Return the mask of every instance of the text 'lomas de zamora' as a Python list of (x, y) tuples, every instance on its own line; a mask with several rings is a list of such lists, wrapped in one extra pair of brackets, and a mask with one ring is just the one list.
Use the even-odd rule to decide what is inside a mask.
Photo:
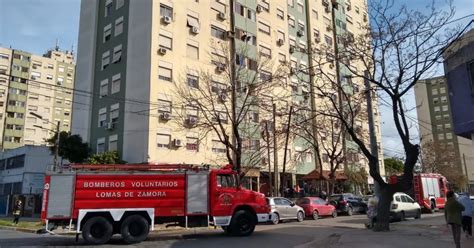
[[(83, 187), (89, 189), (103, 189), (112, 188), (116, 189), (127, 188), (131, 188), (135, 189), (140, 188), (178, 188), (178, 181), (134, 181), (128, 182), (124, 181), (100, 182), (89, 181), (83, 183)], [(149, 197), (166, 197), (167, 195), (166, 191), (159, 189), (151, 189), (143, 191), (99, 191), (95, 192), (95, 198), (132, 198), (136, 197), (140, 198)]]

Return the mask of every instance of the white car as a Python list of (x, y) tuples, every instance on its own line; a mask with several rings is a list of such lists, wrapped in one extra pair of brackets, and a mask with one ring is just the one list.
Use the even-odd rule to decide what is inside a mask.
[(282, 220), (295, 219), (299, 222), (303, 221), (305, 217), (305, 213), (303, 208), (297, 205), (293, 202), (285, 198), (279, 197), (267, 197), (267, 202), (271, 207), (271, 222), (274, 224), (278, 224)]
[(392, 219), (401, 220), (401, 221), (405, 220), (406, 217), (413, 217), (418, 220), (421, 216), (421, 209), (420, 205), (411, 198), (411, 197), (404, 193), (395, 193), (393, 197), (393, 200), (391, 204), (391, 208), (390, 215)]

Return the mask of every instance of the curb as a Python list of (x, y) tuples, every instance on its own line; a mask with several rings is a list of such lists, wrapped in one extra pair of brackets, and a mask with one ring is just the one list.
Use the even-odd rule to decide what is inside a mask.
[(43, 233), (45, 232), (43, 228), (39, 229), (32, 229), (19, 227), (5, 226), (0, 226), (0, 229), (16, 231), (28, 233), (33, 233), (38, 234)]

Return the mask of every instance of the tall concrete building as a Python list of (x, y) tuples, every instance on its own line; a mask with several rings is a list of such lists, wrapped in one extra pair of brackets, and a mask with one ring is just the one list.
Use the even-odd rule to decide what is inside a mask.
[(442, 152), (437, 149), (432, 150), (443, 154), (436, 154), (439, 158), (444, 154), (452, 160), (443, 162), (447, 163), (452, 163), (452, 166), (464, 174), (469, 181), (469, 184), (474, 186), (474, 160), (472, 156), (474, 150), (474, 146), (470, 140), (464, 137), (455, 134), (453, 126), (453, 109), (450, 103), (450, 96), (445, 76), (440, 76), (419, 81), (415, 86), (415, 92), (419, 129), (421, 140), (421, 145), (423, 146), (431, 142), (438, 148), (443, 148)]
[[(19, 50), (0, 47), (0, 137), (2, 149), (11, 149), (27, 145), (46, 145), (46, 140), (52, 136), (58, 122), (62, 131), (70, 131), (73, 94), (75, 71), (75, 64), (73, 54), (69, 52), (63, 52), (58, 49), (50, 50), (41, 56)], [(41, 119), (31, 114), (31, 111), (43, 118)]]
[[(285, 99), (278, 105), (295, 104), (313, 107), (320, 99), (308, 99), (310, 84), (316, 78), (307, 71), (312, 61), (307, 52), (310, 44), (323, 42), (334, 49), (336, 45), (334, 27), (338, 33), (349, 32), (356, 35), (361, 33), (367, 21), (367, 8), (365, 0), (347, 1), (317, 1), (299, 0), (277, 1), (261, 0), (151, 1), (102, 0), (98, 1), (82, 1), (81, 5), (75, 100), (72, 131), (87, 140), (96, 152), (117, 150), (127, 162), (180, 163), (226, 162), (225, 149), (213, 131), (198, 142), (198, 135), (176, 123), (176, 116), (185, 109), (175, 95), (177, 83), (194, 88), (200, 83), (193, 73), (206, 70), (216, 72), (212, 77), (216, 84), (226, 86), (221, 74), (224, 65), (214, 59), (218, 57), (237, 62), (239, 68), (245, 67), (251, 74), (260, 56), (274, 61), (273, 69), (277, 69), (279, 63), (289, 63), (293, 69), (307, 72), (298, 75), (289, 75), (285, 83), (266, 92), (267, 97), (286, 95)], [(288, 148), (286, 171), (292, 174), (293, 183), (299, 176), (307, 174), (317, 168), (317, 157), (325, 154), (316, 154), (303, 138), (291, 138)], [(250, 129), (260, 128), (262, 119), (267, 119), (266, 113), (251, 110), (249, 114)], [(256, 132), (245, 139), (252, 151), (264, 144), (261, 132)], [(261, 172), (269, 171), (265, 152), (259, 164), (248, 176), (258, 177)], [(284, 149), (278, 149), (277, 163), (281, 173)], [(362, 156), (355, 156), (354, 162), (363, 166), (368, 165)], [(229, 46), (229, 51), (216, 51), (217, 44)], [(271, 78), (271, 74), (260, 70), (260, 78)], [(380, 138), (379, 120), (376, 116), (376, 136)], [(328, 66), (334, 76), (342, 68)], [(383, 161), (379, 142), (379, 156), (383, 172)], [(368, 131), (367, 122), (357, 124)], [(323, 167), (327, 170), (328, 163), (323, 158)], [(184, 145), (175, 145), (176, 140), (183, 141)], [(336, 5), (340, 6), (334, 15), (333, 10)], [(198, 117), (197, 112), (188, 116)], [(378, 114), (376, 103), (373, 110)], [(278, 125), (284, 126), (281, 118)], [(239, 54), (244, 49), (246, 54)]]

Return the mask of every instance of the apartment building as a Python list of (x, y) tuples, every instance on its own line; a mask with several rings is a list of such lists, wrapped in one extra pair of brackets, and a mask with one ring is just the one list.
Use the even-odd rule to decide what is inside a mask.
[[(75, 101), (74, 106), (72, 132), (82, 136), (96, 152), (117, 150), (127, 162), (172, 163), (224, 163), (226, 159), (225, 148), (213, 131), (204, 137), (177, 123), (178, 117), (183, 110), (194, 121), (200, 119), (199, 113), (190, 111), (175, 94), (177, 85), (197, 88), (200, 83), (197, 74), (203, 71), (216, 72), (211, 77), (217, 84), (226, 87), (222, 72), (227, 67), (233, 68), (238, 67), (248, 75), (256, 72), (255, 67), (263, 60), (273, 60), (267, 71), (258, 69), (259, 78), (272, 78), (272, 70), (278, 70), (280, 64), (290, 64), (291, 70), (304, 72), (297, 75), (293, 73), (281, 84), (272, 88), (260, 96), (274, 99), (278, 109), (293, 105), (312, 107), (319, 100), (309, 97), (311, 83), (317, 79), (308, 72), (311, 60), (307, 52), (311, 43), (324, 41), (335, 46), (333, 29), (326, 27), (333, 24), (332, 2), (328, 1), (307, 1), (299, 0), (277, 1), (261, 0), (153, 1), (102, 0), (98, 1), (82, 1), (81, 6)], [(316, 169), (318, 156), (304, 139), (293, 136), (288, 144), (286, 169), (294, 183), (297, 178)], [(357, 34), (362, 22), (367, 21), (366, 2), (353, 0), (353, 10), (341, 11), (339, 19), (352, 33)], [(258, 175), (268, 173), (268, 165), (273, 163), (274, 155), (268, 160), (265, 152), (257, 164), (247, 165), (247, 176), (256, 177), (252, 184), (259, 188)], [(271, 119), (269, 111), (263, 111), (256, 108), (249, 111), (245, 130), (258, 130), (263, 122)], [(262, 132), (258, 131), (243, 137), (250, 150), (256, 150), (264, 145)], [(279, 141), (276, 158), (280, 173), (283, 165), (284, 150)], [(277, 117), (276, 129), (284, 127), (285, 118)], [(230, 61), (236, 64), (224, 65), (215, 57)], [(250, 155), (244, 154), (243, 162), (245, 167)], [(243, 89), (250, 79), (239, 82)], [(364, 159), (360, 155), (360, 166), (366, 166)], [(328, 70), (338, 71), (337, 67), (328, 65)], [(381, 136), (377, 117), (377, 137)], [(90, 92), (87, 96), (76, 92)], [(362, 128), (368, 128), (366, 123), (361, 123)], [(230, 49), (215, 49), (223, 46)], [(90, 105), (91, 111), (83, 108)]]
[[(73, 54), (69, 52), (64, 52), (57, 49), (51, 50), (42, 55), (37, 55), (19, 50), (0, 47), (0, 133), (2, 149), (11, 149), (27, 145), (46, 145), (45, 139), (51, 138), (58, 122), (62, 131), (69, 131), (71, 124), (71, 111), (72, 107), (75, 69)], [(32, 112), (42, 117), (42, 120), (31, 114)]]
[[(450, 103), (450, 96), (446, 77), (440, 76), (419, 81), (415, 86), (415, 92), (419, 129), (421, 140), (421, 145), (423, 146), (432, 141), (438, 149), (433, 152), (446, 153), (448, 157), (452, 161), (442, 161), (448, 163), (452, 163), (452, 167), (463, 173), (468, 178), (471, 189), (474, 189), (474, 160), (472, 155), (474, 150), (474, 145), (470, 139), (456, 135), (453, 125), (453, 109)], [(442, 154), (436, 154), (437, 157), (442, 157)], [(439, 149), (446, 148), (443, 150)]]

